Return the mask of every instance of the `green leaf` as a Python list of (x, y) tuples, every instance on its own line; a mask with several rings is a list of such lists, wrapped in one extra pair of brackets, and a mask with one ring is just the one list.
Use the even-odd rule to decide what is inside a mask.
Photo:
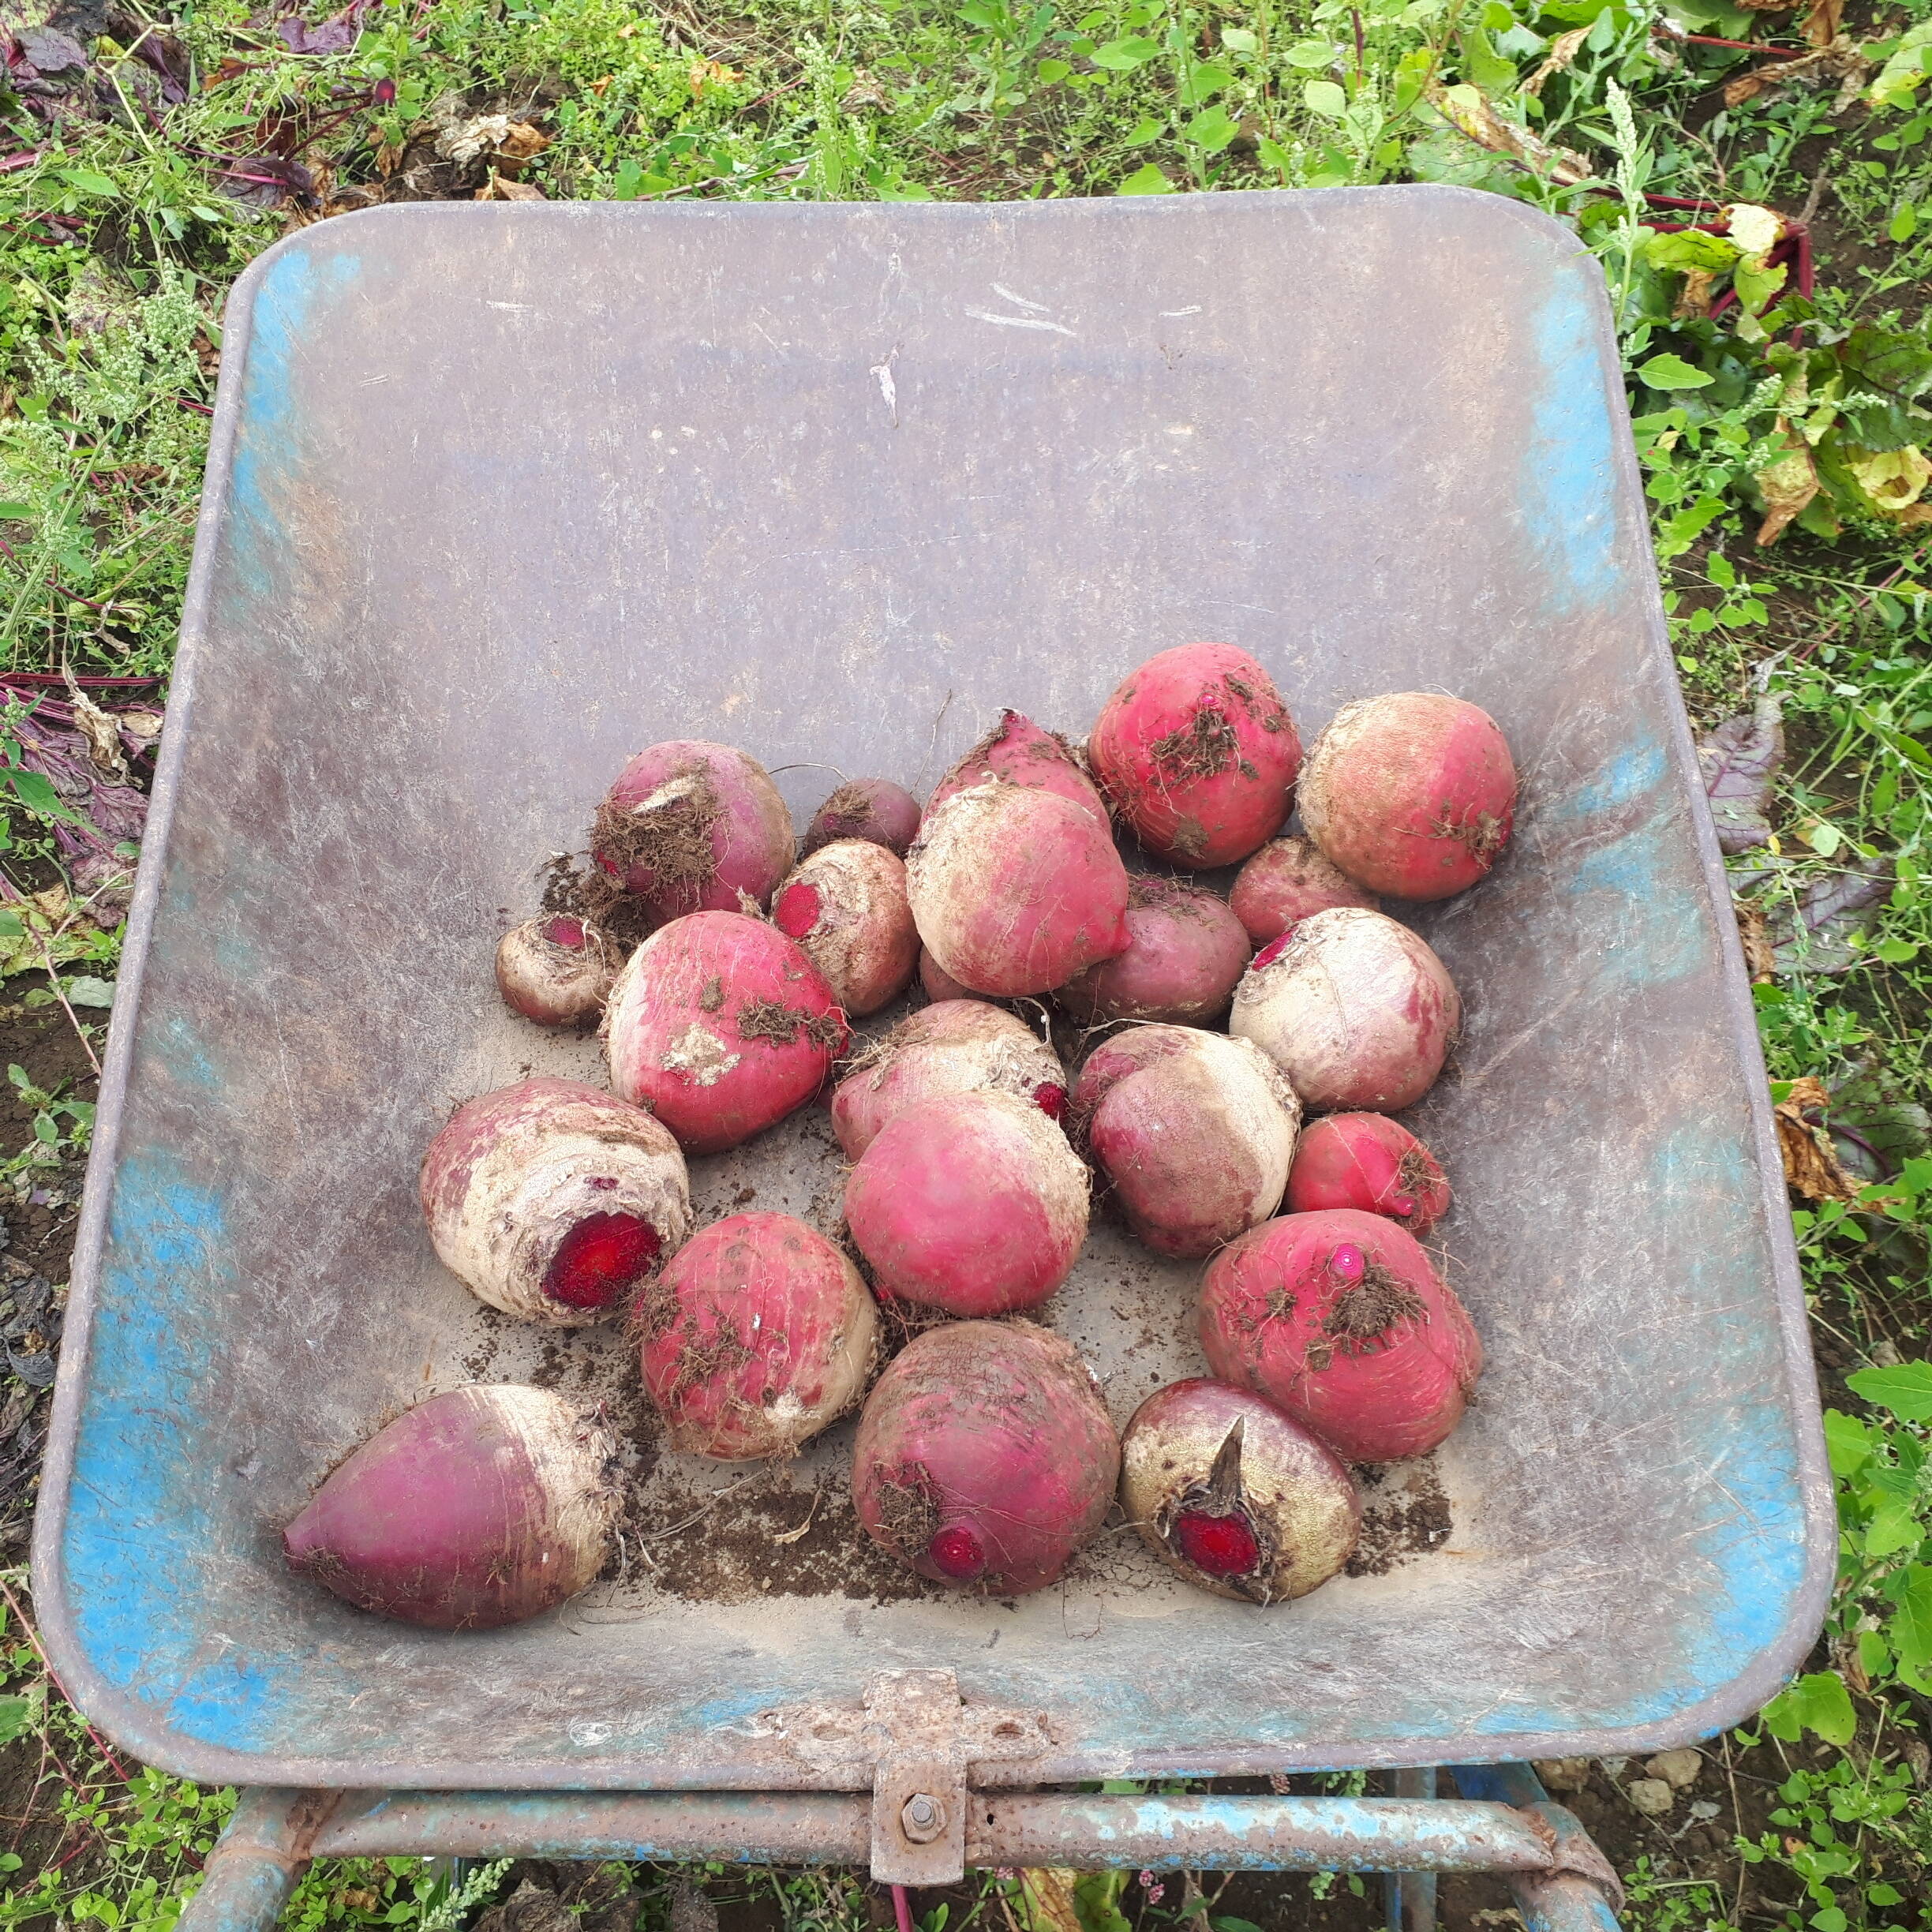
[(114, 197), (118, 191), (116, 184), (110, 178), (92, 170), (81, 168), (64, 168), (58, 170), (63, 180), (81, 191), (99, 197)]
[(1883, 1558), (1917, 1547), (1925, 1538), (1925, 1526), (1918, 1521), (1909, 1501), (1889, 1498), (1880, 1503), (1865, 1533), (1866, 1553), (1873, 1559)]
[(1701, 388), (1709, 385), (1714, 379), (1672, 353), (1664, 353), (1652, 358), (1636, 369), (1636, 374), (1648, 387), (1663, 391), (1679, 391)]
[(94, 976), (81, 975), (64, 982), (64, 989), (69, 1003), (74, 1005), (96, 1009), (106, 1009), (112, 1007), (114, 994), (114, 983)]
[(1856, 1725), (1847, 1687), (1836, 1672), (1828, 1671), (1802, 1676), (1764, 1708), (1762, 1716), (1766, 1728), (1784, 1742), (1796, 1742), (1803, 1729), (1810, 1729), (1825, 1743), (1842, 1747), (1851, 1741)]
[(1346, 114), (1348, 104), (1347, 97), (1342, 88), (1330, 80), (1311, 80), (1305, 83), (1303, 91), (1305, 103), (1312, 111), (1331, 118), (1339, 118)]
[(1305, 72), (1318, 72), (1332, 66), (1335, 62), (1336, 51), (1333, 45), (1327, 41), (1309, 39), (1295, 43), (1289, 48), (1285, 57), (1289, 66)]
[(1130, 71), (1158, 55), (1160, 51), (1159, 42), (1143, 36), (1121, 36), (1097, 47), (1091, 58), (1095, 65), (1115, 71)]
[(1070, 64), (1062, 60), (1050, 58), (1043, 60), (1039, 63), (1036, 71), (1039, 80), (1043, 85), (1053, 85), (1065, 79), (1072, 71)]
[(1144, 146), (1161, 138), (1166, 131), (1166, 122), (1151, 116), (1144, 116), (1125, 137), (1125, 144), (1133, 147)]
[(1888, 233), (1891, 240), (1901, 245), (1910, 242), (1918, 227), (1919, 217), (1917, 209), (1909, 202), (1900, 205), (1893, 213), (1888, 225)]
[(1841, 1480), (1850, 1477), (1870, 1460), (1873, 1452), (1869, 1428), (1862, 1420), (1833, 1410), (1826, 1410), (1823, 1420), (1828, 1454), (1833, 1474)]
[(19, 938), (24, 936), (25, 928), (18, 915), (10, 911), (0, 911), (0, 938)]
[(21, 1735), (29, 1724), (34, 1707), (33, 1701), (23, 1697), (0, 1697), (0, 1747), (10, 1743)]
[(1885, 1588), (1895, 1606), (1893, 1616), (1887, 1623), (1885, 1634), (1901, 1667), (1917, 1672), (1932, 1662), (1932, 1566), (1916, 1563), (1905, 1567), (1886, 1583)]
[(1238, 123), (1230, 118), (1222, 107), (1216, 103), (1203, 110), (1189, 122), (1185, 130), (1185, 138), (1211, 154), (1219, 153), (1226, 148), (1239, 132)]
[(1117, 195), (1127, 196), (1166, 194), (1174, 192), (1172, 185), (1157, 166), (1150, 162), (1119, 183), (1115, 191)]
[(1921, 1361), (1856, 1371), (1846, 1378), (1848, 1386), (1861, 1398), (1908, 1421), (1932, 1421), (1932, 1363)]
[(0, 521), (25, 521), (32, 519), (34, 512), (28, 504), (10, 501), (0, 502)]
[(1256, 35), (1249, 30), (1224, 25), (1220, 31), (1220, 43), (1230, 51), (1243, 54), (1252, 54), (1257, 51), (1258, 43)]

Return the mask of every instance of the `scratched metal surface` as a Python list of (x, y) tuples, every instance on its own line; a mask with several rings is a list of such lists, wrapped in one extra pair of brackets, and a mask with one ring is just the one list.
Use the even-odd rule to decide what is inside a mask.
[[(1006, 207), (409, 207), (328, 222), (271, 250), (234, 298), (182, 657), (103, 1102), (38, 1535), (36, 1590), (66, 1685), (101, 1728), (151, 1762), (206, 1777), (295, 1785), (865, 1786), (867, 1768), (796, 1755), (773, 1708), (852, 1702), (881, 1667), (953, 1665), (970, 1698), (1046, 1712), (1055, 1754), (991, 1779), (1525, 1757), (1703, 1735), (1755, 1706), (1811, 1642), (1829, 1574), (1832, 1522), (1803, 1316), (1742, 972), (1673, 684), (1598, 272), (1558, 227), (1500, 198), (1420, 188)], [(595, 1065), (504, 1017), (489, 983), (493, 939), (630, 751), (670, 735), (723, 736), (763, 758), (929, 781), (1002, 702), (1076, 732), (1139, 658), (1189, 637), (1230, 638), (1261, 657), (1309, 730), (1361, 692), (1441, 685), (1485, 704), (1506, 726), (1528, 781), (1515, 851), (1481, 889), (1415, 918), (1458, 977), (1470, 1016), (1458, 1072), (1414, 1112), (1458, 1191), (1440, 1244), (1489, 1347), (1481, 1405), (1436, 1460), (1455, 1523), (1443, 1548), (1264, 1613), (1170, 1585), (1117, 1537), (1018, 1607), (873, 1598), (863, 1569), (786, 1572), (762, 1595), (661, 1581), (665, 1544), (570, 1611), (513, 1631), (447, 1638), (365, 1619), (283, 1574), (276, 1534), (322, 1468), (419, 1389), (532, 1366), (430, 1259), (413, 1197), (419, 1151), (455, 1099), (526, 1067)], [(1116, 1413), (1199, 1360), (1186, 1334), (1192, 1278), (1099, 1231), (1052, 1317), (1095, 1356)], [(698, 1197), (836, 1214), (837, 1163), (819, 1115), (696, 1171)], [(837, 1499), (842, 1432), (780, 1478), (773, 1528)], [(586, 1335), (545, 1372), (627, 1401), (617, 1345)], [(646, 1493), (668, 1511), (728, 1481), (665, 1462)], [(802, 769), (781, 780), (802, 819), (832, 781)]]

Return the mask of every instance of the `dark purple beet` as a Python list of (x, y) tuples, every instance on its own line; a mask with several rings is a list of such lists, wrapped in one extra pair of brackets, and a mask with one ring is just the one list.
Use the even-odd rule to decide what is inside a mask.
[(903, 858), (918, 833), (922, 809), (910, 793), (893, 781), (878, 778), (864, 778), (845, 781), (828, 797), (810, 823), (802, 849), (807, 856), (837, 840), (856, 838), (882, 846)]

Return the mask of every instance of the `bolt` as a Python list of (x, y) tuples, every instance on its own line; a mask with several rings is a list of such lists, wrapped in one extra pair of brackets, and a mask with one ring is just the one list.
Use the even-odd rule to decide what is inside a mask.
[(906, 1839), (915, 1844), (928, 1844), (939, 1838), (946, 1829), (947, 1817), (945, 1807), (941, 1800), (927, 1793), (915, 1793), (906, 1802), (901, 1810), (901, 1827)]

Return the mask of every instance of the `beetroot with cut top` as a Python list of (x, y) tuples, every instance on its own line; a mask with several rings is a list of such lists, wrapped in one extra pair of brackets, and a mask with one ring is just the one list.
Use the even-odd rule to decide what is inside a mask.
[(1441, 961), (1421, 936), (1383, 915), (1361, 908), (1335, 908), (1309, 916), (1257, 954), (1235, 992), (1228, 1030), (1259, 1045), (1283, 1072), (1309, 1109), (1398, 1110), (1421, 1098), (1438, 1076), (1462, 1024), (1460, 997)]
[(531, 1387), (466, 1386), (428, 1398), (388, 1425), (335, 1468), (283, 1534), (287, 1564), (358, 1608), (435, 1630), (488, 1630), (522, 1621), (554, 1607), (593, 1582), (605, 1562), (622, 1496), (614, 1477), (617, 1445), (610, 1432), (560, 1395)]
[(1121, 1465), (1118, 1440), (1084, 1362), (1065, 1341), (1028, 1322), (949, 1324), (918, 1335), (882, 1373), (866, 1405), (855, 1443), (852, 1492), (861, 1522), (874, 1539), (921, 1576), (996, 1596), (1020, 1595), (1049, 1585), (1105, 1520)]
[(648, 1113), (584, 1083), (541, 1076), (472, 1099), (460, 1107), (430, 1144), (420, 1174), (420, 1194), (432, 1242), (440, 1260), (481, 1299), (511, 1315), (557, 1325), (578, 1325), (606, 1318), (684, 1241), (691, 1215), (684, 1161), (673, 1136)]
[(928, 816), (908, 860), (908, 892), (919, 938), (940, 967), (959, 984), (984, 994), (1005, 998), (1045, 992), (1126, 948), (1128, 878), (1103, 811), (1056, 794), (992, 777), (950, 796)]
[(1381, 1462), (1425, 1454), (1443, 1442), (1461, 1418), (1482, 1368), (1482, 1347), (1466, 1310), (1413, 1238), (1388, 1219), (1355, 1210), (1339, 1209), (1281, 1216), (1237, 1238), (1211, 1261), (1204, 1279), (1198, 1318), (1202, 1347), (1216, 1376), (1264, 1395), (1350, 1462)]
[(1400, 1123), (1376, 1113), (1347, 1113), (1329, 1114), (1312, 1123), (1301, 1134), (1287, 1183), (1285, 1205), (1294, 1213), (1346, 1207), (1382, 1215), (1396, 1221), (1418, 1240), (1427, 1235), (1450, 1208), (1452, 1195), (1441, 1168), (1425, 1144)]
[(1024, 1021), (1008, 1011), (975, 999), (939, 1001), (910, 1015), (853, 1064), (833, 1093), (831, 1108), (833, 1129), (847, 1157), (859, 1159), (886, 1122), (909, 1106), (949, 1095), (998, 1091), (1030, 1103), (1054, 1121), (1061, 1118), (1066, 1104), (1065, 1073), (1056, 1054)]
[(916, 799), (905, 788), (887, 779), (870, 778), (844, 781), (827, 798), (810, 823), (802, 850), (807, 856), (836, 841), (855, 838), (876, 844), (902, 859), (917, 834), (922, 811)]
[(650, 1109), (691, 1153), (721, 1152), (774, 1124), (818, 1093), (848, 1036), (844, 1017), (822, 976), (794, 941), (760, 919), (713, 911), (680, 919), (653, 933), (631, 955), (607, 1004), (606, 1045), (614, 1087), (623, 1098)]
[(869, 1016), (905, 990), (916, 964), (920, 945), (907, 896), (905, 865), (882, 844), (850, 838), (825, 845), (802, 861), (773, 896), (772, 922), (796, 943), (822, 973), (837, 1002), (852, 1017)]
[(597, 1018), (621, 963), (618, 950), (596, 927), (573, 914), (547, 914), (523, 923), (505, 934), (496, 950), (495, 973), (500, 994), (513, 1011), (538, 1024), (556, 1028), (585, 1025)]
[(789, 811), (764, 767), (741, 750), (709, 742), (675, 740), (650, 746), (627, 762), (598, 808), (592, 830), (592, 853), (597, 865), (655, 920), (668, 920), (699, 911), (763, 910), (773, 889), (793, 864), (796, 843)]
[(950, 769), (930, 794), (925, 810), (928, 820), (948, 799), (994, 778), (1023, 788), (1048, 791), (1106, 818), (1106, 807), (1079, 757), (1063, 737), (1043, 729), (1022, 714), (1009, 709), (1002, 711), (998, 723)]
[(637, 1314), (643, 1386), (665, 1419), (672, 1448), (726, 1461), (790, 1454), (856, 1403), (870, 1372), (877, 1346), (878, 1324), (874, 1301), (850, 1260), (822, 1235), (787, 1214), (762, 1212), (735, 1215), (702, 1230), (675, 1257), (638, 1303)]
[(1059, 1128), (1035, 1104), (1003, 1092), (986, 1091), (944, 1095), (904, 1109), (881, 1128), (847, 1178), (844, 1211), (851, 1234), (882, 1293), (966, 1318), (999, 1315), (1036, 1306), (1062, 1283), (1079, 1255), (1089, 1223), (1088, 1173)]
[(1338, 905), (1380, 910), (1377, 897), (1350, 878), (1309, 839), (1297, 836), (1273, 839), (1244, 863), (1230, 892), (1228, 905), (1256, 947), (1266, 946), (1309, 915)]
[(1247, 965), (1251, 951), (1245, 932), (1226, 904), (1211, 893), (1163, 877), (1136, 876), (1130, 878), (1126, 923), (1129, 942), (1125, 951), (1088, 968), (1054, 993), (1055, 1002), (1084, 1025), (1137, 1019), (1196, 1026), (1210, 1024), (1226, 1012), (1234, 988)]
[(1301, 759), (1301, 745), (1292, 718), (1266, 671), (1249, 654), (1228, 644), (1201, 642), (1160, 652), (1128, 676), (1108, 699), (1088, 743), (1088, 760), (1107, 799), (1150, 852), (1187, 864), (1204, 867), (1230, 864), (1247, 857), (1277, 831), (1289, 815)]
[(1129, 1518), (1153, 1552), (1189, 1582), (1220, 1596), (1264, 1604), (1305, 1596), (1343, 1569), (1357, 1541), (1361, 1517), (1360, 1496), (1347, 1470), (1331, 1451), (1301, 1425), (1261, 1397), (1222, 1383), (1200, 1377), (1170, 1384), (1147, 1398), (1122, 1435), (1121, 1500)]
[(1436, 692), (1384, 695), (1346, 706), (1319, 737), (1311, 751), (1301, 788), (1302, 818), (1322, 852), (1347, 875), (1376, 892), (1406, 900), (1435, 900), (1467, 889), (1487, 874), (1507, 845), (1513, 822), (1518, 784), (1507, 743), (1494, 720), (1473, 703)]

